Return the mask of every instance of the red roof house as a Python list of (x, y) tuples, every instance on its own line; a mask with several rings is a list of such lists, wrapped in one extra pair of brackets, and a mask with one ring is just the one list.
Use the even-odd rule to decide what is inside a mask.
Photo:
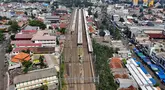
[(67, 24), (65, 23), (60, 23), (60, 28), (66, 28), (67, 26)]
[(31, 40), (33, 36), (33, 34), (16, 34), (15, 37), (16, 40)]

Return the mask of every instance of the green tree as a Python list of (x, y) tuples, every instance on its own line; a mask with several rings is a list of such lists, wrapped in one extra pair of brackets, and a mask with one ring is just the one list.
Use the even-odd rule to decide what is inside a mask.
[(4, 20), (8, 20), (10, 19), (5, 16), (3, 16), (2, 19)]
[(107, 25), (107, 19), (105, 17), (102, 22), (103, 25)]
[(104, 30), (101, 30), (99, 33), (99, 34), (102, 38), (102, 42), (104, 39), (104, 37), (106, 33), (105, 34)]
[(102, 30), (106, 29), (105, 28), (105, 27), (102, 23), (102, 26), (101, 24), (99, 28)]
[(24, 67), (23, 71), (25, 74), (28, 73), (28, 68)]
[(117, 53), (119, 52), (117, 51), (121, 50), (119, 48), (115, 48), (115, 51), (113, 52)]
[(9, 25), (12, 25), (12, 21), (13, 22), (11, 19), (10, 22), (9, 20), (7, 24)]
[(60, 32), (60, 28), (56, 27), (55, 30), (58, 30), (56, 31)]
[(4, 39), (4, 35), (2, 31), (0, 31), (0, 41), (3, 41)]
[(95, 70), (96, 74), (100, 76), (99, 81), (100, 81), (96, 86), (97, 90), (106, 90), (108, 89), (113, 90), (117, 90), (117, 86), (114, 82), (113, 76), (109, 67), (109, 63), (107, 63), (107, 60), (114, 55), (111, 55), (114, 53), (113, 48), (107, 46), (101, 45), (97, 43), (93, 40), (92, 45), (93, 45), (94, 55), (96, 55), (95, 62)]
[(26, 49), (28, 50), (22, 50), (22, 52), (30, 54), (30, 49)]
[(56, 40), (56, 44), (59, 45), (59, 41), (57, 37)]
[(148, 9), (148, 14), (152, 14), (152, 10), (150, 9)]
[(23, 66), (27, 68), (29, 68), (32, 64), (32, 62), (30, 61), (25, 61), (25, 59), (22, 63)]
[(30, 61), (23, 61), (22, 64), (24, 67), (23, 72), (26, 73), (28, 72), (29, 68), (32, 64), (32, 62)]
[(98, 12), (96, 11), (94, 15), (94, 18), (98, 18)]
[(62, 28), (61, 30), (60, 28), (60, 32), (63, 34), (65, 34), (66, 30), (66, 28)]
[(37, 26), (41, 28), (41, 29), (45, 29), (46, 27), (46, 25), (42, 22), (38, 20), (30, 20), (29, 23), (30, 26)]
[(89, 16), (92, 15), (92, 7), (88, 8), (88, 14)]
[(31, 18), (34, 19), (35, 17), (35, 15), (31, 14)]
[(15, 35), (11, 35), (10, 38), (11, 40), (15, 40)]
[(28, 15), (26, 11), (23, 13), (26, 15)]
[(157, 83), (153, 86), (156, 87), (157, 87), (161, 84)]
[(102, 30), (99, 32), (99, 35), (102, 37), (104, 37), (106, 33)]
[(137, 15), (135, 14), (133, 14), (132, 17), (137, 17)]
[(9, 45), (6, 50), (7, 53), (10, 53), (13, 49), (14, 48), (10, 45)]
[(21, 28), (17, 25), (19, 24), (15, 21), (10, 22), (11, 26), (9, 27), (9, 31), (13, 32), (14, 33), (15, 33)]
[(41, 55), (39, 58), (41, 68), (45, 67), (46, 66), (44, 62), (44, 56)]
[(121, 22), (124, 22), (124, 19), (122, 18), (121, 17), (119, 21)]
[(2, 16), (0, 16), (0, 20), (2, 20)]
[(48, 86), (46, 85), (42, 85), (40, 88), (40, 90), (48, 90)]
[(127, 63), (126, 59), (123, 59), (122, 61), (125, 66)]
[(119, 30), (117, 29), (115, 29), (114, 33), (113, 31), (113, 36), (115, 40), (120, 40), (121, 39), (121, 35)]

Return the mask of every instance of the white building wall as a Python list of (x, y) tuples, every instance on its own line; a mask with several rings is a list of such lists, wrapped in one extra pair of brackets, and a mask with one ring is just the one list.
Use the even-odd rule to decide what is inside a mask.
[(11, 16), (10, 12), (8, 12), (0, 11), (0, 16), (6, 16), (7, 18), (11, 18)]
[(36, 40), (35, 43), (42, 43), (43, 48), (44, 46), (47, 47), (55, 47), (56, 45), (56, 40)]

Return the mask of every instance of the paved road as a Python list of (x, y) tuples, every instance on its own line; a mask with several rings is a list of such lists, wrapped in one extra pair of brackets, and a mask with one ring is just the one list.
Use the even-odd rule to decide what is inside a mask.
[(4, 42), (0, 44), (0, 90), (6, 90), (7, 80), (6, 72), (7, 70), (7, 66), (5, 64), (5, 59), (6, 61), (5, 56), (5, 49), (7, 45), (7, 41), (4, 41)]
[[(88, 54), (87, 47), (87, 43), (85, 33), (84, 27), (83, 30), (83, 45), (81, 46), (77, 46), (77, 30), (78, 26), (76, 22), (76, 27), (74, 32), (71, 34), (69, 31), (68, 34), (66, 36), (66, 41), (64, 49), (64, 54), (66, 70), (67, 78), (68, 90), (95, 90), (95, 86), (92, 81), (93, 80), (88, 77), (92, 77), (90, 64), (89, 59), (90, 61), (90, 55)], [(82, 56), (83, 63), (80, 63), (78, 54), (80, 49), (81, 49), (83, 53), (83, 58)], [(83, 77), (89, 78), (87, 80), (83, 79)], [(73, 19), (73, 13), (71, 18)], [(73, 24), (71, 23), (70, 23), (71, 25)], [(78, 21), (77, 19), (76, 21)], [(71, 21), (72, 23), (72, 20)], [(73, 79), (74, 78), (76, 79)]]

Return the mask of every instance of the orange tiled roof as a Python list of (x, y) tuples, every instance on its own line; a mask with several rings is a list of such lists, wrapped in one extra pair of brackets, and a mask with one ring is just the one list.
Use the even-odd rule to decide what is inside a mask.
[(17, 63), (19, 62), (19, 59), (12, 58), (11, 61)]
[(121, 78), (125, 79), (129, 77), (128, 76), (127, 74), (115, 74), (114, 77), (117, 78)]
[(14, 56), (11, 60), (11, 61), (16, 63), (21, 62), (24, 60), (29, 61), (31, 59), (29, 54), (21, 52), (21, 53), (18, 54)]
[(130, 86), (127, 88), (122, 88), (118, 90), (137, 90), (137, 88), (136, 88), (131, 85), (132, 86)]
[(113, 57), (110, 62), (110, 68), (123, 68), (122, 63), (120, 59), (120, 58)]

